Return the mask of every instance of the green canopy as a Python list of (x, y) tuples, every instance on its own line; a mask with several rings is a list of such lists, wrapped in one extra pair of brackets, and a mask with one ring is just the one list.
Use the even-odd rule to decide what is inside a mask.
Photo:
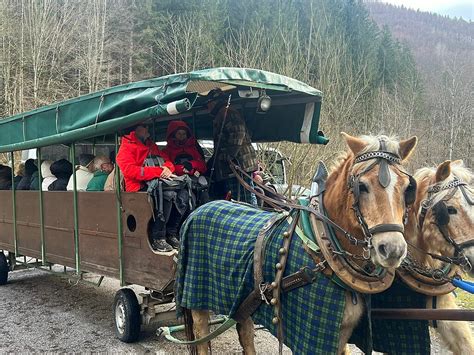
[[(179, 118), (188, 122), (199, 139), (212, 139), (212, 121), (207, 111), (205, 94), (212, 89), (218, 87), (231, 96), (231, 105), (242, 111), (255, 142), (288, 141), (306, 143), (326, 144), (328, 140), (318, 129), (322, 95), (321, 92), (299, 81), (280, 75), (256, 69), (226, 68), (213, 68), (186, 73), (176, 74), (114, 87), (48, 106), (0, 120), (0, 152), (4, 152), (41, 147), (50, 145), (89, 141), (94, 138), (100, 137), (105, 141), (123, 128), (141, 122), (153, 123), (155, 140), (164, 139), (168, 121)], [(271, 97), (272, 103), (270, 110), (263, 114), (256, 112), (258, 96), (264, 93)]]

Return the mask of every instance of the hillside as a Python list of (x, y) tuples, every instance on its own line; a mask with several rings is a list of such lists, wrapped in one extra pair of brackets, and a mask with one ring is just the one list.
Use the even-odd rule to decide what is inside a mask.
[(416, 11), (403, 7), (399, 7), (388, 4), (372, 1), (365, 2), (371, 16), (380, 27), (387, 26), (395, 38), (408, 45), (412, 52), (419, 68), (423, 74), (428, 76), (428, 80), (440, 80), (440, 74), (446, 66), (452, 65), (454, 59), (459, 64), (465, 65), (474, 61), (474, 23), (426, 12)]
[(388, 29), (394, 38), (398, 40), (409, 48), (414, 58), (421, 77), (423, 99), (425, 103), (424, 116), (417, 119), (425, 121), (424, 130), (417, 132), (426, 142), (437, 142), (425, 150), (425, 162), (435, 162), (444, 159), (463, 159), (471, 169), (474, 162), (471, 151), (474, 145), (474, 73), (474, 23), (426, 12), (416, 11), (383, 3), (371, 1), (364, 1), (371, 17), (379, 27)]

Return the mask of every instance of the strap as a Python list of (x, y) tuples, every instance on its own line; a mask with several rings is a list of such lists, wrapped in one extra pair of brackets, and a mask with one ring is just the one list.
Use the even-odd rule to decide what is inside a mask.
[(404, 232), (404, 226), (399, 224), (379, 224), (369, 229), (369, 233), (373, 234), (387, 232), (399, 232), (403, 234)]
[(209, 342), (215, 338), (229, 329), (237, 323), (234, 319), (226, 317), (225, 322), (212, 332), (205, 336), (201, 338), (190, 341), (179, 340), (171, 335), (171, 327), (163, 327), (159, 328), (161, 334), (165, 336), (166, 339), (176, 344), (185, 345), (197, 345)]
[(263, 301), (269, 302), (268, 301), (264, 293), (272, 286), (263, 283), (263, 267), (262, 263), (264, 258), (264, 243), (265, 237), (270, 229), (277, 223), (287, 217), (288, 213), (281, 213), (273, 216), (263, 227), (258, 234), (255, 245), (254, 254), (254, 289), (244, 300), (239, 306), (233, 317), (239, 324), (249, 318), (253, 314)]

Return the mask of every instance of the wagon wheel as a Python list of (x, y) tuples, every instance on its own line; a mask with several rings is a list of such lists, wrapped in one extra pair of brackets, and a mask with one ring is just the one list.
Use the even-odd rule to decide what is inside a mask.
[(117, 338), (124, 342), (129, 343), (135, 342), (138, 338), (140, 331), (140, 307), (136, 296), (133, 290), (126, 288), (117, 291), (114, 301), (114, 315), (115, 331)]
[(0, 252), (0, 285), (4, 285), (7, 283), (8, 277), (9, 267), (6, 256), (5, 255), (3, 252)]

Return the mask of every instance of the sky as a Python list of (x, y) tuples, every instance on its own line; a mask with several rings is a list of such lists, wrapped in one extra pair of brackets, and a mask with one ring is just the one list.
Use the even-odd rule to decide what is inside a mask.
[(434, 12), (443, 15), (448, 15), (452, 17), (462, 17), (466, 20), (474, 21), (474, 0), (381, 0), (384, 2), (390, 3), (396, 5), (400, 5), (417, 10), (418, 9), (425, 11)]

